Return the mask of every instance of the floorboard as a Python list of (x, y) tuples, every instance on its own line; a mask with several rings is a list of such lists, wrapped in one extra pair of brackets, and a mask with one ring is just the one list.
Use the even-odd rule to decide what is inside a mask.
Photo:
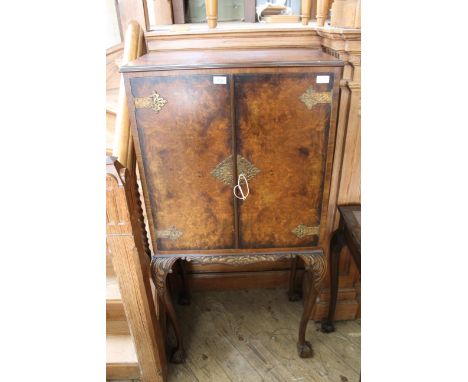
[(297, 356), (296, 345), (298, 326), (303, 307), (302, 302), (289, 302), (286, 296), (286, 290), (279, 289), (261, 289), (197, 292), (192, 295), (191, 305), (187, 306), (175, 305), (181, 323), (187, 355), (186, 363), (179, 365), (169, 364), (168, 382), (258, 382), (262, 381), (269, 382), (358, 382), (360, 369), (360, 320), (336, 322), (336, 332), (328, 334), (320, 332), (318, 323), (310, 322), (308, 326), (307, 338), (312, 344), (315, 356), (310, 359), (302, 359)]
[(297, 356), (296, 345), (298, 326), (303, 307), (302, 302), (288, 302), (285, 289), (250, 289), (221, 291), (199, 292), (193, 294), (190, 306), (176, 306), (184, 335), (188, 359), (185, 365), (170, 365), (168, 382), (183, 381), (252, 381), (357, 382), (359, 381), (360, 361), (360, 320), (337, 322), (335, 333), (325, 334), (320, 332), (318, 323), (309, 322), (307, 337), (312, 343), (316, 355), (311, 359), (301, 359)]

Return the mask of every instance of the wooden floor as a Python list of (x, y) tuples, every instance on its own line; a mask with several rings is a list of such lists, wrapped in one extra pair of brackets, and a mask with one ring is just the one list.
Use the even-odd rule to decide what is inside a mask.
[(315, 354), (312, 359), (301, 359), (297, 356), (296, 345), (298, 324), (302, 310), (302, 302), (288, 302), (285, 289), (255, 289), (197, 293), (193, 293), (191, 306), (176, 306), (182, 325), (187, 351), (187, 360), (185, 364), (179, 365), (170, 364), (168, 382), (211, 381), (215, 382), (232, 381), (252, 382), (263, 381), (294, 381), (359, 382), (360, 360), (360, 320), (337, 322), (335, 333), (327, 334), (321, 333), (318, 325), (311, 321), (308, 326), (307, 339), (311, 341)]

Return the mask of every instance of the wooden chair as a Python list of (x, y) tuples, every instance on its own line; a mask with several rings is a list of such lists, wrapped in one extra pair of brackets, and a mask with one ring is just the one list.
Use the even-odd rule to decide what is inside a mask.
[(336, 307), (338, 288), (338, 268), (341, 251), (344, 246), (348, 246), (349, 250), (358, 269), (359, 273), (361, 272), (361, 205), (349, 205), (347, 206), (338, 206), (340, 218), (339, 228), (333, 233), (330, 244), (330, 249), (329, 264), (331, 284), (331, 298), (329, 308), (328, 318), (322, 322), (321, 328), (323, 332), (328, 333), (335, 331), (333, 321)]

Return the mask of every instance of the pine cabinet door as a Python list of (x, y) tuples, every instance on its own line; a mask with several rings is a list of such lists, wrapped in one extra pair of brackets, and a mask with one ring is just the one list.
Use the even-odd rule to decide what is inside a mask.
[(212, 175), (213, 169), (221, 162), (232, 154), (231, 108), (228, 76), (225, 84), (215, 84), (212, 75), (179, 75), (174, 76), (136, 77), (130, 79), (130, 86), (134, 102), (136, 125), (148, 194), (152, 212), (152, 220), (157, 239), (157, 250), (210, 249), (234, 247), (234, 213), (232, 189)]
[[(317, 245), (321, 215), (332, 101), (334, 74), (333, 70), (329, 73), (317, 73), (311, 72), (293, 73), (243, 74), (235, 75), (237, 153), (247, 162), (243, 168), (238, 169), (238, 173), (251, 171), (248, 177), (250, 193), (246, 200), (239, 202), (239, 243), (242, 248), (258, 248), (295, 247)], [(328, 84), (323, 82), (328, 74)]]

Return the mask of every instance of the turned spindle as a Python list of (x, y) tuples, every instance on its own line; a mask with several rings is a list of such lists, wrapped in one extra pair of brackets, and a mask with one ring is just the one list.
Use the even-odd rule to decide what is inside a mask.
[(322, 27), (323, 27), (328, 16), (329, 8), (329, 0), (318, 0), (317, 3), (317, 17), (316, 15), (317, 21), (317, 26)]
[(208, 23), (208, 27), (211, 28), (216, 28), (217, 24), (218, 14), (218, 1), (216, 0), (205, 0), (206, 10), (206, 18)]
[(311, 9), (312, 4), (312, 0), (302, 0), (301, 5), (301, 15), (302, 25), (307, 25), (310, 19)]

